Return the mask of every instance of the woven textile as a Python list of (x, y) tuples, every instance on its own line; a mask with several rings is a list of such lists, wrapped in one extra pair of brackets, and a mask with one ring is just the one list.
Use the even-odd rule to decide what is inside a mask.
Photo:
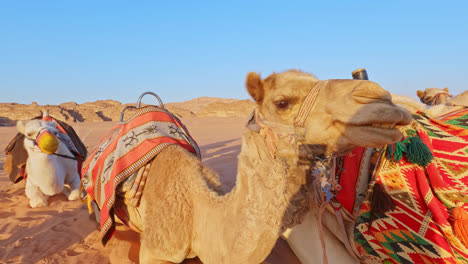
[(129, 120), (112, 128), (104, 137), (84, 162), (82, 172), (83, 176), (82, 183), (86, 190), (101, 210), (100, 219), (102, 244), (106, 244), (113, 234), (115, 227), (113, 207), (116, 199), (116, 190), (123, 182), (129, 178), (133, 180), (137, 179), (136, 183), (127, 184), (133, 193), (142, 193), (137, 183), (145, 181), (138, 177), (130, 177), (136, 173), (166, 147), (172, 144), (177, 144), (193, 153), (199, 153), (198, 147), (182, 123), (170, 113), (158, 107), (148, 106), (140, 110)]
[(360, 207), (365, 199), (370, 179), (373, 171), (380, 157), (380, 152), (373, 148), (357, 147), (346, 155), (341, 157), (338, 159), (336, 175), (337, 175), (341, 189), (335, 198), (341, 205), (344, 210), (344, 215), (348, 217), (349, 220), (354, 220), (360, 210)]
[(371, 224), (371, 212), (370, 203), (367, 199), (363, 204), (356, 220), (355, 231), (355, 242), (361, 256), (369, 263), (432, 263), (468, 263), (468, 250), (454, 234), (452, 210), (455, 206), (455, 201), (464, 201), (464, 209), (468, 211), (468, 136), (467, 129), (468, 111), (461, 111), (445, 117), (441, 120), (435, 120), (422, 113), (415, 114), (413, 123), (402, 130), (408, 135), (412, 131), (416, 131), (418, 135), (433, 153), (434, 159), (426, 168), (410, 163), (405, 157), (398, 163), (388, 160), (383, 154), (374, 174), (374, 180), (384, 186), (386, 192), (390, 194), (396, 206), (395, 210), (382, 215), (374, 216), (374, 220)]

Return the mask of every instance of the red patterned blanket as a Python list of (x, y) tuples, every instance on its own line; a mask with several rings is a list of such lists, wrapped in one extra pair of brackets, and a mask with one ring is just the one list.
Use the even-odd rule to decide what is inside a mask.
[(455, 235), (453, 212), (457, 205), (467, 211), (468, 209), (468, 111), (464, 110), (445, 117), (441, 120), (435, 120), (422, 113), (418, 113), (414, 115), (415, 122), (406, 128), (406, 136), (417, 134), (433, 153), (434, 159), (425, 167), (409, 162), (405, 156), (398, 162), (394, 162), (383, 154), (372, 179), (383, 186), (386, 192), (390, 194), (395, 204), (395, 209), (382, 215), (373, 215), (371, 208), (371, 202), (367, 199), (362, 205), (356, 219), (355, 232), (355, 243), (361, 256), (369, 263), (468, 263), (468, 248), (463, 242), (463, 237)]
[[(177, 144), (190, 151), (199, 155), (199, 150), (197, 145), (181, 122), (170, 113), (158, 107), (149, 106), (140, 109), (128, 122), (117, 125), (108, 132), (84, 162), (82, 172), (83, 176), (82, 183), (88, 194), (96, 203), (101, 210), (100, 215), (101, 233), (102, 243), (105, 245), (111, 237), (115, 229), (114, 214), (114, 204), (116, 197), (116, 190), (125, 181), (130, 178), (134, 180), (141, 181), (140, 177), (130, 177), (149, 162), (168, 145)], [(130, 185), (134, 192), (140, 188), (133, 181)]]

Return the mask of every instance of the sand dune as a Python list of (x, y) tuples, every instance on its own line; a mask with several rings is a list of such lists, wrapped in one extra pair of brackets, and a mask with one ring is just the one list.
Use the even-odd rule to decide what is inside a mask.
[[(106, 247), (101, 246), (98, 227), (93, 215), (89, 216), (86, 205), (78, 201), (68, 201), (63, 194), (49, 198), (49, 206), (35, 209), (29, 208), (27, 199), (24, 193), (24, 181), (17, 184), (11, 183), (2, 169), (0, 173), (0, 235), (0, 263), (97, 263), (101, 264), (110, 263), (138, 263), (139, 241), (139, 234), (122, 225), (117, 224), (116, 233)], [(237, 162), (237, 156), (240, 152), (241, 132), (246, 121), (245, 117), (232, 117), (228, 118), (210, 117), (189, 117), (182, 120), (201, 148), (203, 162), (216, 170), (222, 177), (222, 181), (230, 187), (234, 187)], [(83, 123), (71, 123), (88, 148), (94, 147), (107, 130), (117, 122)], [(285, 242), (280, 239), (274, 250), (267, 260), (269, 264), (284, 263), (299, 263)], [(0, 127), (0, 146), (3, 150), (10, 140), (16, 133), (16, 127)], [(0, 152), (0, 167), (4, 168), (5, 154)], [(183, 263), (201, 263), (191, 260)]]

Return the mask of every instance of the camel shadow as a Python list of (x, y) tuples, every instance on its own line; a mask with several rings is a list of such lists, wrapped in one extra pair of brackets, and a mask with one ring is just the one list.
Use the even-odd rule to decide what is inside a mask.
[(230, 191), (234, 187), (236, 180), (237, 170), (238, 156), (241, 151), (241, 147), (240, 143), (236, 145), (231, 145), (239, 139), (234, 139), (232, 140), (228, 140), (206, 145), (201, 147), (203, 160), (203, 163), (217, 172), (220, 178), (221, 183), (225, 186), (225, 191)]
[[(200, 148), (201, 154), (203, 159), (207, 159), (217, 154), (223, 154), (225, 151), (222, 150), (232, 143), (240, 139), (230, 139), (232, 140), (227, 140), (213, 143), (200, 146)], [(218, 149), (216, 148), (223, 148), (220, 150), (214, 152), (216, 153), (210, 153), (210, 150), (214, 149)]]

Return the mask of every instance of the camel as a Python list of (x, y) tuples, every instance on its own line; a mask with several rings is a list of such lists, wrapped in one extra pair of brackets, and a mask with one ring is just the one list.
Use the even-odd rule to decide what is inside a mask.
[[(430, 105), (420, 102), (408, 96), (391, 93), (392, 98), (392, 102), (399, 106), (404, 108), (411, 113), (415, 113), (419, 111), (427, 113), (430, 116), (437, 118), (443, 117), (443, 116), (452, 112), (465, 109), (467, 107), (463, 103), (455, 104), (446, 103)], [(456, 97), (458, 101), (463, 99), (462, 95), (466, 93), (468, 97), (468, 92), (465, 92)], [(430, 89), (436, 89), (434, 88), (427, 88)]]
[(293, 70), (271, 75), (263, 79), (256, 73), (248, 73), (245, 87), (256, 103), (257, 108), (242, 136), (242, 147), (239, 159), (236, 186), (231, 190), (225, 190), (214, 171), (202, 164), (199, 158), (178, 145), (169, 145), (152, 160), (139, 206), (132, 207), (117, 198), (115, 207), (127, 210), (130, 221), (141, 229), (140, 263), (181, 263), (184, 259), (198, 256), (203, 263), (261, 263), (268, 255), (282, 232), (288, 227), (300, 222), (308, 207), (306, 203), (300, 206), (294, 202), (307, 199), (302, 188), (307, 181), (306, 173), (313, 163), (307, 160), (315, 155), (303, 150), (318, 149), (324, 155), (344, 153), (357, 146), (365, 145), (377, 147), (400, 140), (403, 134), (396, 127), (410, 123), (411, 117), (406, 110), (393, 104), (389, 93), (374, 82), (357, 80), (334, 80), (322, 81), (309, 74)]
[(464, 92), (452, 98), (449, 92), (447, 87), (443, 89), (435, 88), (426, 88), (425, 91), (418, 90), (417, 95), (420, 99), (422, 103), (429, 105), (434, 105), (445, 104), (453, 106), (468, 106), (468, 91), (464, 91)]
[[(25, 136), (24, 141), (24, 146), (28, 154), (25, 171), (27, 176), (25, 191), (26, 195), (30, 200), (30, 205), (32, 208), (48, 206), (47, 198), (62, 192), (66, 194), (69, 200), (77, 200), (80, 196), (79, 188), (80, 182), (80, 176), (78, 172), (77, 160), (66, 157), (74, 157), (73, 155), (62, 139), (68, 137), (59, 131), (55, 123), (36, 119), (27, 121), (17, 121), (17, 127), (18, 131)], [(49, 154), (45, 153), (40, 149), (36, 140), (45, 130), (53, 141), (58, 143), (55, 153)]]

